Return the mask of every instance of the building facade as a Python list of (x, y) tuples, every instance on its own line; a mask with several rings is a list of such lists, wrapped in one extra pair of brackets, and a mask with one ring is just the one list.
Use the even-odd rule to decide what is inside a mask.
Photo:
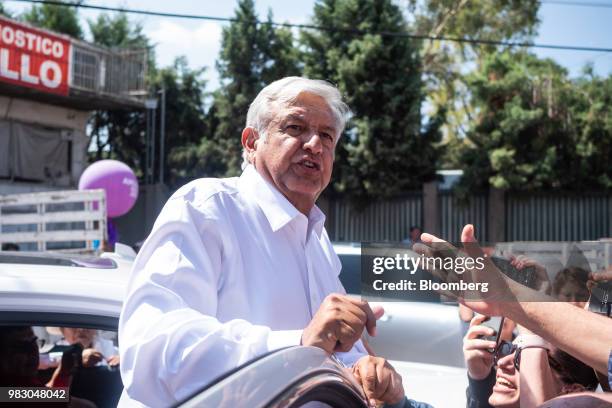
[(147, 49), (110, 49), (93, 45), (64, 35), (36, 28), (24, 23), (0, 17), (0, 195), (5, 194), (76, 188), (80, 176), (87, 164), (87, 151), (89, 144), (87, 133), (87, 123), (92, 112), (99, 109), (144, 109), (143, 99), (146, 94)]

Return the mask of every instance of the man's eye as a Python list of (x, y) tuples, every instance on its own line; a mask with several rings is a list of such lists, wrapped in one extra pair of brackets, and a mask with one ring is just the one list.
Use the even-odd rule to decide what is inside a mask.
[(294, 132), (299, 132), (304, 129), (303, 128), (303, 127), (299, 125), (288, 125), (286, 128), (286, 130)]
[(334, 140), (333, 136), (331, 134), (324, 132), (323, 132), (319, 135), (323, 138), (328, 139), (332, 141)]

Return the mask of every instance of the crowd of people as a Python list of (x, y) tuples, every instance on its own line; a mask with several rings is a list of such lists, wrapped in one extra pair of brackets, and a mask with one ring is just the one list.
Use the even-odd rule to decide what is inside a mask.
[[(498, 293), (474, 295), (461, 293), (460, 319), (472, 318), (462, 344), (468, 373), (467, 408), (508, 407), (597, 407), (612, 406), (612, 394), (608, 393), (612, 384), (612, 322), (609, 317), (587, 311), (590, 289), (600, 282), (612, 280), (612, 269), (591, 273), (579, 267), (566, 267), (557, 273), (552, 283), (539, 284), (535, 290), (510, 280), (490, 262), (485, 272), (479, 274), (478, 279), (487, 280)], [(430, 234), (422, 234), (423, 247), (416, 249), (430, 254), (435, 250), (459, 251), (446, 242)], [(466, 243), (464, 250), (474, 256), (482, 255), (482, 251), (475, 242), (473, 226), (469, 225), (463, 229), (462, 241)], [(522, 256), (513, 259), (512, 263), (519, 271), (525, 267), (544, 268), (535, 261)], [(492, 316), (504, 316), (503, 324), (496, 330), (484, 324)], [(602, 392), (595, 392), (600, 387)]]

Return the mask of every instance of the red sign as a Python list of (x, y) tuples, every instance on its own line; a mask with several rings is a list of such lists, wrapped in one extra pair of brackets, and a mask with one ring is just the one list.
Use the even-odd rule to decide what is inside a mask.
[(0, 22), (0, 81), (36, 89), (46, 92), (67, 95), (69, 88), (70, 41), (62, 37), (39, 30), (2, 18)]

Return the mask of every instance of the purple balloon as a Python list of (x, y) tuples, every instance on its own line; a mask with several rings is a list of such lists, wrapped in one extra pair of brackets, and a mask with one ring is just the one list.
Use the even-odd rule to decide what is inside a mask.
[(133, 206), (138, 196), (138, 181), (133, 171), (125, 164), (119, 161), (113, 160), (102, 160), (94, 163), (87, 167), (81, 176), (79, 182), (78, 190), (99, 189), (104, 189), (106, 193), (107, 209), (107, 217), (112, 218), (121, 216), (127, 213)]

